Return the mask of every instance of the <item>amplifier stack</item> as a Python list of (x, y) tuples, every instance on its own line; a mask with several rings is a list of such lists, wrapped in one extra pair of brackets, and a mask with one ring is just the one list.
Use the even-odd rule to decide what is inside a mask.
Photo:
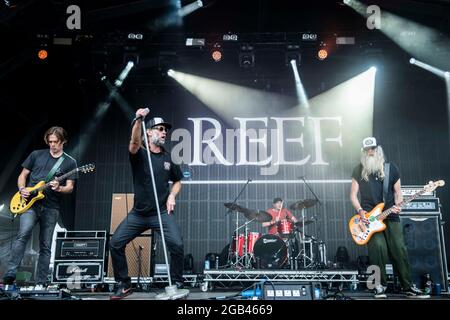
[(105, 252), (107, 237), (106, 231), (67, 231), (63, 232), (57, 232), (56, 243), (56, 248), (54, 256), (54, 266), (52, 276), (52, 283), (65, 283), (69, 286), (78, 286), (82, 283), (102, 283), (104, 276), (104, 270)]

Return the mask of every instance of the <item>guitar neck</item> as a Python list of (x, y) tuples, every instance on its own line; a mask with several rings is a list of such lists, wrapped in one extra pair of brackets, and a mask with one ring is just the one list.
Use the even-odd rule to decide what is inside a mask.
[[(75, 173), (79, 171), (79, 168), (76, 168), (63, 175), (59, 177), (57, 177), (53, 180), (55, 180), (59, 182), (65, 179)], [(50, 181), (43, 186), (38, 189), (40, 191), (42, 191), (50, 187)]]
[[(399, 204), (397, 205), (400, 207), (406, 204), (407, 204), (420, 196), (426, 192), (426, 191), (427, 190), (423, 189), (421, 190)], [(393, 212), (392, 207), (382, 212), (378, 217), (379, 220), (383, 220)]]

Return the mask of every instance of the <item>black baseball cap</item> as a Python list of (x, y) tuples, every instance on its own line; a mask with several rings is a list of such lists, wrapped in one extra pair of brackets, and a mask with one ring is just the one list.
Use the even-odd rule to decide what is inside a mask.
[(277, 197), (278, 198), (274, 198), (273, 203), (282, 202), (283, 200), (281, 198)]
[(151, 128), (158, 125), (162, 125), (165, 126), (169, 131), (172, 127), (172, 125), (164, 121), (164, 119), (160, 117), (155, 117), (150, 119), (146, 122), (146, 126), (147, 128)]

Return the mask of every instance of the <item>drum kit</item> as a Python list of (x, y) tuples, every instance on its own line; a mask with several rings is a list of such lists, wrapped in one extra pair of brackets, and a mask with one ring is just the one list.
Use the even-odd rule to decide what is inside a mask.
[[(294, 270), (302, 268), (306, 269), (311, 268), (318, 268), (326, 265), (326, 248), (325, 243), (313, 236), (307, 236), (305, 232), (305, 226), (315, 223), (315, 219), (306, 219), (305, 210), (314, 206), (317, 204), (317, 200), (311, 199), (294, 202), (289, 208), (293, 211), (298, 213), (302, 216), (297, 222), (287, 219), (280, 220), (276, 225), (277, 234), (262, 234), (258, 232), (253, 232), (249, 230), (249, 224), (253, 222), (265, 223), (272, 220), (272, 216), (265, 211), (248, 209), (235, 203), (225, 203), (224, 206), (237, 214), (236, 225), (228, 251), (228, 259), (225, 267), (233, 268), (262, 269), (283, 269), (288, 268)], [(247, 221), (239, 226), (239, 217), (240, 213), (244, 215)]]

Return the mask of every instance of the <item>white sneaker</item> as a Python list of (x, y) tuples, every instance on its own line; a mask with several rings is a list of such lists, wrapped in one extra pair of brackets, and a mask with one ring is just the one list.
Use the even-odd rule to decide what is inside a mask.
[(387, 298), (387, 296), (385, 292), (387, 288), (381, 285), (377, 285), (374, 290), (374, 298)]
[(427, 299), (430, 298), (430, 295), (423, 292), (414, 285), (411, 288), (403, 292), (409, 298)]

